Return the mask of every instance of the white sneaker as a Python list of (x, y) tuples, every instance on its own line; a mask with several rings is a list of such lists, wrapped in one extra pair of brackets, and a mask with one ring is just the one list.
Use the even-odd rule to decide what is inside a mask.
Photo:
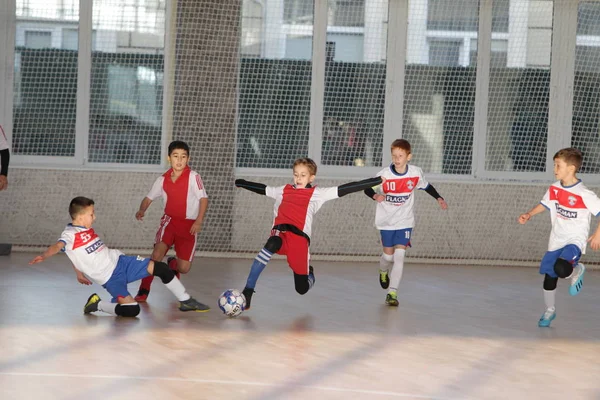
[(571, 279), (571, 283), (569, 288), (569, 292), (571, 296), (575, 296), (582, 290), (583, 280), (586, 268), (583, 264), (579, 263), (575, 268), (570, 278)]

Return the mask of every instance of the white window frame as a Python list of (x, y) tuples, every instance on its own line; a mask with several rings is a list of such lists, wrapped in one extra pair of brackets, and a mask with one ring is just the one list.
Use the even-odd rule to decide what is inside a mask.
[[(11, 168), (58, 169), (71, 169), (75, 167), (92, 171), (162, 172), (166, 166), (167, 154), (167, 144), (172, 135), (174, 81), (173, 76), (175, 57), (175, 46), (176, 0), (166, 0), (166, 13), (164, 63), (164, 73), (162, 119), (161, 152), (160, 164), (97, 163), (88, 162), (90, 89), (91, 69), (93, 1), (79, 0), (79, 21), (66, 21), (79, 29), (78, 46), (77, 108), (75, 128), (75, 153), (74, 157), (21, 155), (11, 153)], [(0, 6), (0, 36), (5, 40), (0, 40), (0, 54), (5, 54), (4, 63), (0, 63), (0, 117), (10, 146), (12, 144), (13, 122), (13, 97), (16, 21), (16, 0), (11, 0)], [(28, 27), (26, 22), (24, 31), (45, 31), (52, 32), (52, 43), (62, 40), (61, 28), (51, 29)]]

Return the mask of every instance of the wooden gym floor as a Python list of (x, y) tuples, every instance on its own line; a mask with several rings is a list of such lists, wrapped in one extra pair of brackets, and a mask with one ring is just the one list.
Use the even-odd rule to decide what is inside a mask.
[[(550, 328), (537, 328), (537, 320), (543, 311), (542, 278), (534, 268), (406, 265), (399, 293), (400, 307), (393, 309), (382, 304), (386, 293), (378, 285), (377, 264), (314, 262), (317, 284), (305, 297), (295, 294), (291, 272), (282, 260), (273, 260), (258, 282), (251, 309), (235, 319), (227, 319), (216, 306), (217, 297), (225, 288), (242, 288), (252, 260), (196, 259), (191, 272), (181, 280), (192, 295), (214, 307), (209, 313), (181, 313), (176, 302), (158, 279), (138, 319), (115, 318), (104, 314), (83, 315), (82, 308), (89, 295), (95, 291), (104, 299), (109, 299), (104, 289), (96, 285), (89, 287), (78, 284), (67, 258), (61, 254), (33, 267), (26, 264), (35, 254), (15, 253), (0, 258), (0, 399), (13, 399), (303, 399), (600, 399), (600, 273), (588, 270), (582, 294), (570, 298), (566, 281), (559, 282), (557, 297), (557, 317)], [(137, 282), (129, 287), (135, 295)]]

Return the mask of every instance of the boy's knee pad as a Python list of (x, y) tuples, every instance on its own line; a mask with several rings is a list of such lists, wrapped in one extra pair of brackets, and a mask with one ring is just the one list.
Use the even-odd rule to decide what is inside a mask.
[(120, 304), (116, 305), (115, 309), (115, 313), (119, 316), (126, 317), (136, 317), (140, 312), (140, 307), (138, 303), (130, 303), (128, 304)]
[(170, 269), (166, 263), (158, 261), (154, 261), (154, 266), (153, 275), (159, 277), (165, 285), (166, 284), (170, 282), (174, 279), (175, 275), (175, 273)]
[(308, 279), (309, 275), (301, 275), (294, 273), (294, 277), (295, 287), (296, 291), (301, 295), (303, 295), (307, 293), (310, 288), (310, 284)]
[(282, 246), (282, 239), (278, 236), (271, 236), (268, 240), (264, 247), (265, 247), (265, 249), (272, 253), (276, 253)]
[(573, 271), (573, 265), (569, 262), (563, 259), (559, 258), (554, 265), (554, 270), (557, 275), (561, 278), (565, 278), (571, 275)]
[(547, 274), (545, 274), (543, 285), (544, 290), (551, 291), (551, 290), (555, 290), (557, 286), (558, 278), (552, 277)]

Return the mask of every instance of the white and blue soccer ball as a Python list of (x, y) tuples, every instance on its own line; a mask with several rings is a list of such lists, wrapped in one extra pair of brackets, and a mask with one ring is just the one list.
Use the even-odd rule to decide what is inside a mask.
[(228, 289), (223, 292), (220, 296), (218, 302), (219, 307), (223, 313), (229, 317), (236, 317), (242, 313), (245, 310), (246, 302), (245, 296), (238, 290), (234, 289)]

